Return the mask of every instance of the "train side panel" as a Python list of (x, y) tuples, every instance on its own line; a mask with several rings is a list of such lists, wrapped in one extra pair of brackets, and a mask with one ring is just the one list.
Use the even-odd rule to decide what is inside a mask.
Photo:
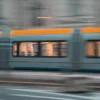
[(0, 69), (3, 70), (9, 70), (9, 53), (11, 50), (12, 45), (11, 45), (9, 36), (8, 38), (6, 37), (0, 37)]
[(80, 52), (81, 60), (81, 66), (80, 71), (83, 72), (100, 72), (100, 33), (99, 32), (97, 33), (94, 32), (94, 33), (81, 34), (81, 38), (82, 36), (81, 41), (82, 41), (81, 44), (81, 54)]
[(67, 69), (65, 70), (69, 71), (72, 70), (72, 66), (71, 62), (72, 52), (71, 54), (72, 50), (72, 41), (71, 36), (73, 35), (67, 35), (69, 34), (65, 35), (63, 34), (61, 35), (42, 35), (26, 36), (21, 36), (13, 37), (13, 41), (25, 41), (23, 42), (27, 41), (31, 41), (36, 42), (40, 41), (43, 42), (48, 42), (46, 41), (50, 42), (57, 41), (55, 42), (64, 41), (68, 43), (66, 46), (67, 46), (66, 52), (67, 50), (68, 54), (66, 57), (13, 57), (12, 54), (12, 50), (10, 50), (10, 68), (16, 70), (37, 70), (42, 71), (40, 70), (51, 71), (59, 71)]

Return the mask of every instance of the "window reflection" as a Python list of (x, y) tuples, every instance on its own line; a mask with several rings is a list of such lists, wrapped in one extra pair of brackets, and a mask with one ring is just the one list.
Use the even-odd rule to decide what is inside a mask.
[(68, 55), (67, 50), (67, 46), (68, 42), (17, 42), (19, 43), (15, 42), (17, 43), (13, 43), (13, 56), (29, 56), (27, 57), (31, 56), (35, 56), (36, 58), (36, 56), (43, 57), (43, 56), (48, 57), (56, 57), (67, 56)]
[(17, 43), (14, 43), (13, 46), (13, 56), (17, 56)]
[(67, 56), (67, 51), (66, 53), (67, 49), (66, 51), (67, 43), (68, 42), (41, 42), (41, 56)]
[[(41, 56), (59, 56), (58, 53), (60, 51), (57, 50), (58, 48), (57, 44), (58, 46), (58, 42), (41, 42)], [(53, 47), (56, 46), (55, 48)]]
[(24, 43), (20, 43), (19, 48), (19, 56), (37, 56), (38, 50), (38, 46), (37, 42), (22, 42)]
[(97, 54), (99, 58), (100, 56), (100, 41), (98, 41), (96, 42), (97, 46)]
[(59, 56), (59, 43), (55, 43), (57, 44), (53, 44), (54, 55), (57, 56)]
[(67, 56), (67, 51), (68, 53), (67, 48), (68, 43), (66, 42), (61, 42), (61, 49), (60, 47), (61, 56)]
[(95, 56), (95, 46), (94, 48), (95, 43), (93, 42), (89, 42), (86, 44), (86, 48), (87, 56)]
[(88, 43), (87, 41), (86, 48), (86, 55), (90, 57), (100, 57), (100, 41), (89, 41)]

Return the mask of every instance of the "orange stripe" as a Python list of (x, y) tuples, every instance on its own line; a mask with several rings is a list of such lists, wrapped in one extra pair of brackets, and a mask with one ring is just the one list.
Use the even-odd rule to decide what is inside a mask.
[(81, 33), (85, 34), (90, 33), (95, 33), (93, 34), (98, 33), (100, 33), (100, 27), (89, 27), (87, 28), (83, 28), (81, 29)]
[(11, 31), (10, 36), (17, 36), (30, 35), (49, 35), (52, 34), (50, 35), (59, 34), (70, 34), (74, 31), (73, 30), (72, 28), (67, 28), (63, 29), (65, 28), (61, 28), (59, 29), (52, 29), (38, 30), (15, 30)]

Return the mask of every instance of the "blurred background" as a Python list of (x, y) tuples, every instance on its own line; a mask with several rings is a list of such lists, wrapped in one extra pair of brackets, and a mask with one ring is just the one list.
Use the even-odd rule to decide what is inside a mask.
[[(66, 90), (69, 91), (77, 91), (81, 90), (86, 91), (90, 90), (91, 87), (99, 88), (100, 90), (100, 69), (99, 71), (100, 65), (100, 59), (96, 59), (88, 60), (83, 58), (82, 59), (85, 63), (82, 64), (85, 66), (85, 64), (90, 64), (88, 68), (92, 69), (92, 70), (96, 69), (99, 73), (95, 75), (96, 74), (88, 74), (84, 75), (79, 73), (78, 75), (73, 72), (66, 73), (66, 70), (62, 70), (62, 72), (61, 73), (35, 72), (21, 71), (23, 72), (18, 71), (12, 72), (14, 71), (9, 68), (13, 69), (18, 63), (18, 65), (30, 66), (35, 63), (41, 67), (41, 65), (37, 64), (33, 58), (30, 62), (29, 58), (25, 64), (24, 65), (25, 59), (22, 59), (22, 65), (21, 64), (20, 59), (21, 58), (15, 59), (17, 58), (10, 58), (12, 55), (9, 56), (9, 52), (12, 53), (12, 43), (13, 39), (17, 39), (15, 37), (13, 38), (8, 36), (11, 30), (26, 29), (40, 28), (47, 27), (71, 27), (75, 28), (84, 27), (100, 27), (100, 0), (0, 0), (0, 35), (2, 36), (0, 42), (0, 91), (0, 100), (7, 100), (5, 99), (12, 100), (28, 100), (58, 100), (100, 100), (100, 91), (99, 93), (89, 94), (88, 93), (84, 95), (82, 93), (81, 97), (80, 94), (76, 96), (76, 94), (72, 95), (67, 94), (67, 95), (62, 93), (62, 91), (66, 92)], [(55, 40), (64, 38), (65, 39), (72, 43), (73, 47), (71, 45), (69, 50), (72, 50), (72, 66), (76, 68), (81, 69), (76, 66), (80, 66), (80, 63), (75, 65), (73, 62), (81, 62), (80, 57), (81, 52), (80, 52), (83, 45), (83, 42), (87, 40), (88, 39), (93, 39), (99, 42), (97, 44), (96, 44), (94, 40), (89, 46), (90, 48), (90, 54), (93, 54), (95, 58), (95, 52), (91, 53), (91, 49), (95, 50), (97, 53), (100, 49), (100, 39), (98, 34), (94, 35), (85, 35), (81, 38), (80, 32), (76, 29), (74, 33), (75, 40), (72, 36), (71, 40), (72, 38), (73, 44), (69, 39), (70, 35), (62, 35), (62, 38), (58, 37), (54, 37)], [(44, 39), (45, 41), (46, 37), (45, 36), (41, 38), (35, 38), (35, 35), (34, 38), (32, 36), (31, 40), (33, 41), (32, 38), (37, 41), (38, 40)], [(67, 42), (62, 44), (62, 48), (58, 47), (63, 50), (67, 48), (63, 47), (63, 46), (68, 44)], [(60, 67), (60, 63), (57, 57), (57, 66)], [(54, 65), (49, 63), (46, 63), (45, 66), (49, 65), (50, 67)], [(16, 49), (17, 43), (16, 41), (15, 44), (15, 53), (17, 52), (18, 53)], [(9, 67), (9, 63), (10, 61), (12, 65), (14, 64), (14, 66)], [(70, 67), (70, 64), (67, 64), (67, 59), (65, 65), (66, 65)], [(8, 35), (1, 35), (1, 32)], [(25, 84), (31, 87), (24, 87)], [(99, 49), (97, 49), (97, 45), (98, 44)], [(90, 83), (94, 83), (95, 84), (90, 85)], [(42, 89), (41, 87), (37, 88), (38, 86), (42, 86)], [(80, 40), (81, 39), (85, 39), (83, 40), (81, 42)], [(98, 57), (100, 58), (99, 53), (98, 53)], [(49, 37), (47, 37), (47, 40), (49, 40)], [(35, 60), (37, 61), (41, 61), (41, 59), (39, 60)], [(19, 87), (20, 84), (23, 87)], [(44, 86), (46, 86), (46, 87), (44, 91)], [(20, 37), (18, 41), (21, 39), (23, 41)], [(84, 51), (82, 51), (83, 55)], [(15, 86), (11, 85), (15, 84)], [(17, 57), (16, 53), (15, 56)], [(56, 48), (58, 48), (57, 45)], [(88, 82), (88, 87), (87, 85)]]
[(70, 27), (83, 26), (99, 26), (100, 24), (100, 8), (99, 3), (100, 5), (100, 0), (0, 0), (0, 25), (4, 24), (2, 25), (8, 26), (14, 29), (26, 29), (35, 27), (52, 26), (66, 26)]

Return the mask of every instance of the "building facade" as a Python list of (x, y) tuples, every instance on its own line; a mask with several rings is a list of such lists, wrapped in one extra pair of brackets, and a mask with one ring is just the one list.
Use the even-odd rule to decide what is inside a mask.
[(3, 17), (6, 21), (8, 26), (9, 25), (13, 27), (11, 28), (18, 29), (23, 29), (36, 27), (49, 26), (54, 26), (52, 25), (61, 26), (59, 25), (65, 26), (63, 25), (72, 27), (79, 26), (99, 26), (100, 24), (100, 16), (99, 12), (100, 6), (100, 0), (0, 0), (0, 5), (2, 5), (0, 9), (0, 15), (1, 21)]

